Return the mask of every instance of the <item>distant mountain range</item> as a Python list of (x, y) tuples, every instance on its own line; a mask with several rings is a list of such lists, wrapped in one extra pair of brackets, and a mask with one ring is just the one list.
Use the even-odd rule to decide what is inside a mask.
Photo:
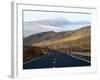
[(83, 26), (87, 26), (90, 25), (90, 22), (86, 21), (81, 21), (83, 20), (77, 21), (75, 21), (73, 22), (65, 18), (56, 18), (52, 19), (45, 19), (33, 21), (28, 22), (24, 22), (24, 38), (29, 36), (33, 34), (36, 34), (41, 32), (52, 31), (59, 32), (68, 30), (72, 30), (77, 29)]
[(89, 24), (89, 22), (85, 21), (81, 21), (71, 22), (71, 21), (64, 18), (57, 18), (53, 19), (47, 19), (34, 21), (29, 22), (25, 22), (24, 26), (25, 25), (47, 25), (59, 27), (63, 27), (65, 25), (71, 25), (75, 24), (73, 25), (78, 24)]
[(75, 30), (68, 31), (56, 32), (52, 31), (44, 32), (32, 35), (27, 37), (23, 39), (23, 42), (24, 46), (35, 46), (44, 47), (48, 47), (53, 49), (66, 48), (64, 47), (69, 46), (71, 47), (73, 51), (84, 51), (82, 52), (87, 51), (85, 52), (89, 51), (90, 53), (90, 48), (91, 44), (90, 46), (91, 38), (91, 27), (89, 26), (85, 26), (87, 27), (83, 27)]
[(71, 24), (72, 22), (64, 18), (58, 18), (56, 19), (48, 19), (40, 20), (29, 22), (25, 22), (25, 25), (30, 25), (28, 24), (36, 25), (40, 25), (38, 24), (43, 25), (58, 26), (56, 27), (60, 26), (61, 28), (61, 26)]

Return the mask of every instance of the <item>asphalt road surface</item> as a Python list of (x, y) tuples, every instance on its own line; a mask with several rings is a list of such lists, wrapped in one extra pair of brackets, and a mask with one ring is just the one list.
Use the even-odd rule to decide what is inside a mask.
[(66, 54), (65, 53), (53, 50), (49, 50), (49, 51), (48, 55), (42, 57), (38, 59), (33, 59), (29, 61), (23, 63), (23, 69), (32, 69), (47, 68), (51, 68), (56, 67), (54, 68), (61, 67), (76, 67), (85, 66), (89, 66), (92, 64), (90, 62), (77, 58), (70, 55)]

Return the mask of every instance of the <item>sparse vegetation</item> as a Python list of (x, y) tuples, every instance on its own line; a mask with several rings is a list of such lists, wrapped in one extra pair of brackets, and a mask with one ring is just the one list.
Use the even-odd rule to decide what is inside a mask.
[(63, 50), (61, 51), (66, 51), (65, 48), (66, 50), (66, 46), (70, 46), (71, 51), (74, 52), (84, 52), (88, 53), (86, 52), (90, 53), (91, 51), (91, 27), (89, 26), (87, 26), (76, 30), (70, 31), (58, 32), (58, 33), (53, 31), (45, 32), (29, 36), (29, 37), (24, 38), (24, 42), (23, 53), (23, 61), (29, 60), (34, 58), (34, 59), (47, 54), (48, 52), (48, 48), (53, 49), (59, 50), (59, 51)]
[(33, 59), (40, 57), (47, 54), (48, 53), (48, 49), (46, 48), (34, 46), (24, 46), (23, 49), (23, 62)]

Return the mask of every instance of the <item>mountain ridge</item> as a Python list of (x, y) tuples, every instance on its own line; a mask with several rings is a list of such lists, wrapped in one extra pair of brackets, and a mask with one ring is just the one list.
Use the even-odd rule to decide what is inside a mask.
[(25, 61), (30, 60), (34, 58), (34, 59), (44, 55), (47, 55), (48, 53), (48, 48), (53, 49), (60, 51), (66, 51), (66, 46), (69, 46), (72, 52), (89, 52), (90, 54), (91, 48), (91, 26), (85, 26), (87, 27), (83, 27), (76, 30), (66, 31), (60, 32), (56, 32), (52, 31), (44, 32), (36, 34), (34, 34), (23, 39), (23, 56), (24, 54), (23, 59)]
[[(74, 44), (74, 47), (79, 47), (79, 50), (81, 46), (86, 45), (88, 46), (87, 49), (88, 50), (90, 50), (90, 42), (91, 38), (90, 40), (91, 34), (91, 30), (90, 26), (85, 26), (87, 27), (83, 27), (76, 30), (66, 31), (60, 32), (56, 32), (52, 31), (40, 33), (38, 34), (32, 35), (28, 37), (23, 39), (23, 44), (26, 46), (35, 46), (44, 47), (48, 46), (50, 48), (58, 49), (62, 47), (64, 48), (66, 45), (69, 45), (73, 47)], [(86, 46), (83, 48), (85, 49)], [(81, 50), (83, 49), (82, 47)]]

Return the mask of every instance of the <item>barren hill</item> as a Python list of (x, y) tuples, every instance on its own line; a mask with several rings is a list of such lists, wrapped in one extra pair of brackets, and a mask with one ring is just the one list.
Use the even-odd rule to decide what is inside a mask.
[(85, 26), (87, 27), (83, 27), (79, 29), (75, 30), (68, 31), (58, 32), (51, 31), (47, 32), (44, 32), (32, 35), (28, 37), (24, 38), (24, 45), (27, 46), (34, 46), (45, 47), (49, 46), (47, 47), (55, 49), (64, 48), (68, 45), (72, 48), (73, 51), (90, 51), (91, 34), (90, 26)]

